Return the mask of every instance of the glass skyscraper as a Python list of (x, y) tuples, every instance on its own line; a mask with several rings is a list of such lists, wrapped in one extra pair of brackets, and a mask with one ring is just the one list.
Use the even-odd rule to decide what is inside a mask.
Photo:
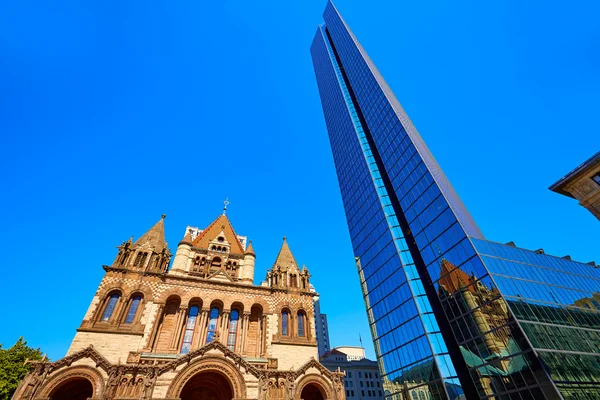
[(487, 241), (466, 209), (401, 106), (331, 1), (324, 11), (324, 24), (319, 27), (311, 47), (312, 58), (372, 335), (387, 397), (395, 399), (600, 399), (600, 272), (595, 266), (544, 254), (543, 250), (529, 251), (514, 246)]

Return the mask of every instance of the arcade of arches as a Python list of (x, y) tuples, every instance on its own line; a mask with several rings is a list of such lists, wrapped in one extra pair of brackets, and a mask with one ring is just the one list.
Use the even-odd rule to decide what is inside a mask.
[(12, 399), (19, 400), (54, 399), (119, 399), (244, 400), (346, 400), (340, 373), (331, 372), (319, 363), (314, 322), (314, 302), (318, 295), (310, 283), (311, 276), (307, 267), (298, 264), (285, 237), (277, 256), (262, 282), (254, 284), (255, 253), (251, 241), (235, 232), (227, 216), (223, 214), (203, 229), (187, 227), (173, 258), (165, 239), (165, 215), (137, 240), (130, 239), (122, 243), (112, 264), (103, 266), (105, 274), (65, 357), (54, 362), (35, 362), (33, 371), (25, 377)]

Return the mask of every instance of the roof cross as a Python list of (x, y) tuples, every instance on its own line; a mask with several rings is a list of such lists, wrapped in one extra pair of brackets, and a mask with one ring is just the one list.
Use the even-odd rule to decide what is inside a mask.
[(226, 198), (225, 202), (224, 200), (223, 215), (226, 215), (227, 207), (230, 203), (228, 200), (228, 198)]

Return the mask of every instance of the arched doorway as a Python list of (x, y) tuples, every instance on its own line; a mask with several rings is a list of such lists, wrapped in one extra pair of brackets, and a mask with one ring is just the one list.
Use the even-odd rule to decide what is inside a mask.
[(313, 383), (308, 383), (302, 390), (300, 397), (303, 400), (325, 400), (325, 396), (321, 388), (317, 385)]
[(190, 379), (183, 388), (180, 395), (181, 400), (233, 400), (233, 389), (228, 379), (223, 375), (214, 371), (204, 371), (206, 372), (201, 372)]
[(65, 381), (52, 391), (49, 397), (53, 400), (84, 400), (93, 397), (93, 385), (87, 378), (78, 377), (77, 378), (69, 379)]

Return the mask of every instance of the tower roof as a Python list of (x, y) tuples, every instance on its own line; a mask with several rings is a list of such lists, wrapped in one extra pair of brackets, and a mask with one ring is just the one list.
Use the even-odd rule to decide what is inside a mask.
[(191, 246), (193, 243), (192, 244), (191, 230), (188, 230), (184, 236), (184, 237), (179, 244), (187, 244)]
[(146, 244), (150, 247), (154, 249), (155, 252), (160, 252), (164, 248), (168, 246), (165, 240), (164, 224), (165, 214), (163, 214), (160, 220), (145, 233), (133, 243), (133, 247), (138, 247)]
[(298, 265), (290, 249), (285, 236), (284, 236), (282, 245), (277, 257), (274, 264), (288, 270), (291, 266), (292, 267), (298, 268)]
[(245, 253), (250, 254), (256, 255), (255, 254), (252, 244), (252, 241), (250, 240), (247, 248), (245, 252)]
[(231, 254), (243, 254), (244, 250), (228, 218), (225, 214), (222, 214), (197, 236), (193, 242), (193, 246), (200, 248), (208, 248), (210, 241), (214, 239), (223, 232), (225, 238), (231, 247)]

